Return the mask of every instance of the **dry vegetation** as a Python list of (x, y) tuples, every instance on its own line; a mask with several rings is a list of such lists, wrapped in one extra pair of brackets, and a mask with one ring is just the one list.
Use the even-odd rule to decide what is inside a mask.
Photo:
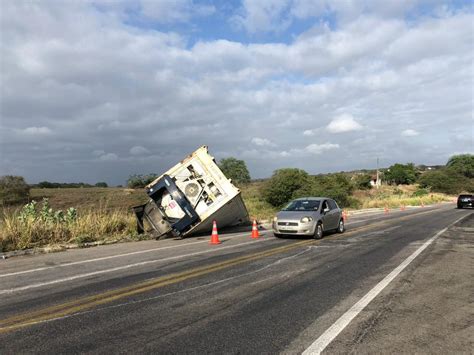
[[(135, 228), (136, 222), (131, 207), (146, 202), (147, 196), (141, 189), (137, 190), (118, 188), (60, 188), (56, 189), (31, 189), (30, 200), (39, 201), (33, 213), (30, 204), (26, 211), (20, 206), (2, 209), (0, 221), (0, 251), (23, 249), (55, 244), (71, 244), (84, 245), (93, 241), (110, 242), (124, 240), (136, 240), (147, 236), (137, 236)], [(437, 193), (429, 193), (418, 197), (414, 197), (418, 191), (415, 185), (399, 187), (385, 186), (379, 189), (359, 190), (352, 195), (359, 203), (360, 208), (384, 207), (397, 208), (402, 205), (416, 205), (437, 203), (443, 201), (451, 201), (454, 197)], [(251, 218), (260, 220), (272, 218), (278, 210), (261, 198), (261, 189), (263, 182), (254, 182), (241, 187), (243, 197)], [(43, 207), (41, 202), (45, 197), (48, 201), (47, 209)], [(75, 214), (74, 219), (68, 214)]]
[(253, 219), (261, 220), (268, 219), (273, 217), (277, 211), (277, 209), (264, 200), (261, 195), (261, 188), (264, 182), (254, 182), (249, 184), (248, 184), (241, 187), (242, 195), (250, 216), (252, 220)]
[[(136, 236), (136, 221), (130, 207), (146, 202), (147, 198), (143, 191), (119, 188), (59, 188), (57, 189), (31, 189), (30, 200), (40, 202), (35, 206), (31, 204), (24, 207), (19, 206), (4, 208), (0, 219), (0, 251), (23, 249), (43, 246), (50, 244), (71, 244), (84, 245), (95, 241), (110, 242), (128, 239), (135, 240), (142, 237)], [(71, 211), (75, 214), (75, 218), (68, 218)], [(48, 200), (46, 209), (43, 203), (44, 199)]]
[(30, 200), (40, 201), (44, 198), (48, 198), (50, 204), (53, 209), (60, 209), (64, 210), (71, 207), (77, 208), (79, 212), (86, 210), (101, 208), (110, 210), (119, 209), (128, 210), (133, 206), (145, 203), (147, 200), (147, 196), (141, 188), (137, 190), (124, 188), (50, 188), (38, 189), (31, 189), (30, 196)]
[(434, 204), (442, 202), (452, 201), (456, 197), (440, 193), (428, 193), (417, 196), (417, 191), (420, 191), (416, 185), (401, 185), (397, 187), (393, 186), (382, 186), (378, 189), (362, 190), (358, 190), (353, 193), (353, 197), (360, 203), (360, 208), (382, 208), (386, 207), (391, 208), (397, 208), (403, 205), (406, 206), (417, 206)]

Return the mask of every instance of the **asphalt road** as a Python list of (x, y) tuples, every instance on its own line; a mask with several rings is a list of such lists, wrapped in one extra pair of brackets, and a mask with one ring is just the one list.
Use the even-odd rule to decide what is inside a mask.
[(43, 255), (11, 258), (0, 262), (0, 354), (36, 353), (259, 353), (399, 353), (472, 353), (474, 328), (473, 299), (473, 259), (474, 213), (470, 210), (458, 210), (449, 204), (404, 211), (362, 215), (350, 218), (346, 233), (328, 235), (319, 241), (293, 238), (276, 239), (269, 230), (261, 232), (261, 239), (251, 240), (250, 232), (221, 235), (222, 245), (208, 245), (209, 237), (129, 243)]

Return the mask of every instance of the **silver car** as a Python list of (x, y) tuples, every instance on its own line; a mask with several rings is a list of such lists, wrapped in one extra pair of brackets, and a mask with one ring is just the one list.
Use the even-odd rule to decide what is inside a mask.
[(297, 199), (292, 201), (281, 211), (273, 218), (273, 232), (276, 237), (280, 237), (285, 234), (290, 235), (296, 235), (311, 236), (316, 239), (321, 239), (324, 232), (333, 230), (339, 233), (343, 233), (345, 229), (341, 210), (333, 199), (322, 197), (307, 197)]

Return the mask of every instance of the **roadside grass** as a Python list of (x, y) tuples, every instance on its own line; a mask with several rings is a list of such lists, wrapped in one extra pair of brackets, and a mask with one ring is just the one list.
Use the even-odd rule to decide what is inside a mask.
[[(148, 198), (142, 189), (137, 190), (122, 188), (51, 188), (49, 189), (31, 189), (31, 199), (38, 201), (47, 198), (50, 218), (41, 217), (40, 203), (38, 205), (36, 214), (27, 218), (21, 217), (24, 212), (21, 206), (3, 208), (0, 214), (0, 252), (55, 245), (73, 244), (84, 246), (91, 242), (109, 243), (127, 240), (149, 239), (148, 235), (136, 235), (136, 219), (130, 207), (145, 203)], [(383, 186), (379, 189), (363, 190), (358, 190), (353, 193), (352, 197), (360, 208), (398, 208), (403, 205), (412, 206), (426, 205), (453, 200), (454, 196), (437, 193), (422, 192), (416, 184), (408, 186)], [(246, 205), (251, 219), (262, 220), (271, 219), (279, 210), (262, 199), (261, 195), (262, 181), (250, 183), (240, 187), (243, 199)], [(66, 211), (72, 207), (76, 210), (77, 215), (74, 220), (67, 223), (62, 220), (53, 218), (60, 210)]]
[(259, 221), (261, 220), (270, 219), (278, 212), (278, 209), (274, 207), (264, 200), (261, 196), (260, 190), (262, 186), (263, 182), (253, 182), (240, 187), (242, 193), (242, 197), (246, 206), (248, 210), (249, 214), (251, 220), (255, 219)]
[(25, 213), (26, 206), (22, 209), (4, 211), (1, 217), (0, 232), (0, 252), (26, 249), (51, 245), (75, 244), (79, 246), (84, 246), (88, 243), (97, 242), (110, 243), (125, 240), (132, 240), (147, 239), (146, 235), (138, 236), (136, 230), (136, 222), (135, 217), (130, 211), (122, 209), (111, 210), (104, 207), (93, 209), (82, 209), (73, 219), (59, 218), (55, 217), (64, 215), (64, 212), (55, 211), (51, 209), (50, 217), (44, 217), (43, 212), (38, 207), (35, 212)]
[(64, 210), (71, 207), (75, 207), (79, 210), (77, 211), (95, 209), (98, 207), (110, 210), (119, 209), (131, 209), (131, 207), (145, 203), (149, 199), (142, 189), (137, 190), (125, 188), (95, 188), (35, 188), (30, 190), (30, 200), (40, 201), (47, 197), (52, 208)]
[(451, 201), (456, 197), (440, 193), (433, 193), (421, 191), (423, 194), (417, 194), (420, 190), (417, 185), (397, 186), (383, 186), (378, 189), (364, 190), (358, 190), (353, 193), (353, 197), (359, 202), (362, 209), (369, 208), (397, 208), (402, 206), (417, 206), (434, 204)]

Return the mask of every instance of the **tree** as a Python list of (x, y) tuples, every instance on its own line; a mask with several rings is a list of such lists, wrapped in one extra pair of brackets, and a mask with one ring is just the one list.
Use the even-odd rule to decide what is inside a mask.
[(106, 182), (97, 182), (95, 185), (95, 187), (101, 187), (105, 188), (109, 186), (108, 185)]
[(359, 174), (355, 176), (354, 180), (354, 184), (356, 189), (365, 190), (367, 190), (372, 188), (371, 182), (372, 180), (372, 176), (369, 174)]
[(30, 187), (25, 181), (23, 177), (19, 176), (11, 176), (9, 175), (0, 177), (0, 204), (7, 205), (22, 203), (28, 202), (29, 196)]
[(58, 185), (56, 184), (51, 182), (45, 181), (41, 181), (43, 182), (39, 182), (36, 186), (40, 188), (50, 188), (59, 187), (55, 185)]
[(293, 196), (294, 198), (311, 196), (316, 197), (328, 197), (336, 200), (339, 206), (343, 207), (351, 205), (353, 201), (352, 200), (351, 195), (354, 187), (347, 175), (340, 173), (336, 173), (338, 174), (322, 175), (310, 177), (306, 186), (295, 192)]
[(405, 164), (401, 164), (397, 163), (389, 167), (384, 173), (385, 180), (391, 184), (411, 184), (415, 182), (418, 174), (413, 163)]
[(459, 155), (455, 155), (450, 158), (445, 166), (449, 169), (465, 176), (469, 178), (474, 178), (474, 155), (470, 154), (463, 154)]
[(153, 173), (152, 173), (144, 175), (140, 174), (136, 174), (129, 176), (128, 180), (127, 181), (127, 186), (130, 188), (143, 188), (154, 180), (158, 177), (158, 175)]
[(291, 168), (287, 168), (275, 171), (270, 179), (266, 181), (262, 189), (262, 194), (265, 200), (272, 205), (278, 207), (290, 201), (298, 190), (302, 194), (305, 187), (307, 189), (309, 182), (309, 175), (303, 170)]
[(419, 180), (420, 187), (425, 188), (429, 188), (435, 192), (440, 192), (450, 194), (458, 194), (465, 191), (468, 192), (474, 192), (474, 179), (470, 179), (461, 174), (449, 169), (439, 169), (441, 170), (431, 171), (427, 172), (422, 175)]
[(75, 183), (62, 183), (54, 182), (42, 181), (35, 185), (33, 185), (33, 187), (44, 188), (78, 188), (93, 187), (93, 185), (86, 183), (81, 182)]
[(226, 177), (232, 179), (235, 183), (240, 184), (245, 184), (250, 182), (250, 175), (245, 163), (243, 160), (239, 160), (233, 157), (229, 157), (221, 160), (219, 167), (222, 171)]

